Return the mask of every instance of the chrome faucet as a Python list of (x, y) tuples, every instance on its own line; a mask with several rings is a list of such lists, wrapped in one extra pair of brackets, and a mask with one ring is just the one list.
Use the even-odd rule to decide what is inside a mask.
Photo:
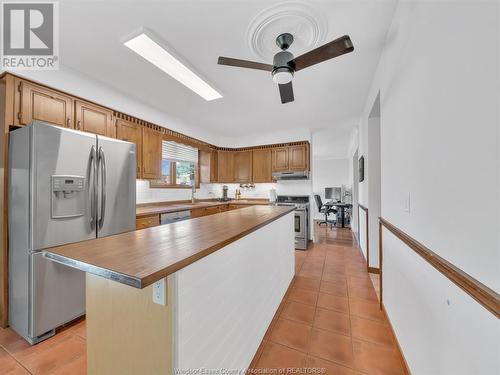
[(194, 174), (191, 174), (191, 202), (193, 205), (196, 201), (195, 197), (196, 189), (196, 185), (195, 181)]

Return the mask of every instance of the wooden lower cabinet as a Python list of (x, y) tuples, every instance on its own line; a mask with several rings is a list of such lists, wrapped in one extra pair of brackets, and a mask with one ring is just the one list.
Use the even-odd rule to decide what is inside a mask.
[(74, 100), (69, 96), (56, 91), (15, 78), (15, 82), (16, 92), (14, 98), (14, 104), (15, 114), (14, 125), (26, 125), (35, 120), (43, 121), (64, 127), (73, 128), (73, 104)]
[(154, 129), (142, 127), (142, 166), (141, 175), (143, 179), (161, 179), (162, 140), (162, 134)]
[(253, 157), (252, 170), (253, 182), (257, 183), (268, 182), (272, 182), (272, 149), (258, 149), (252, 151), (253, 154), (252, 159)]
[(218, 206), (215, 206), (211, 207), (199, 208), (191, 210), (191, 217), (194, 218), (211, 215), (214, 214), (221, 212), (220, 207)]
[(142, 156), (142, 132), (140, 126), (128, 121), (121, 119), (116, 119), (116, 138), (125, 141), (131, 142), (136, 144), (136, 178), (139, 179), (141, 178)]
[(87, 102), (79, 100), (75, 100), (75, 129), (109, 137), (116, 137), (116, 132), (112, 122), (113, 116), (113, 111), (103, 107)]
[(149, 216), (136, 218), (136, 229), (142, 229), (155, 226), (160, 225), (160, 215), (158, 214), (157, 214)]

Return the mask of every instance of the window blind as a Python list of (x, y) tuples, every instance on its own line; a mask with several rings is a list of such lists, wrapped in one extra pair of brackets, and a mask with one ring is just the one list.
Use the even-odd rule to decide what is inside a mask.
[(162, 141), (162, 159), (166, 159), (170, 160), (197, 163), (198, 161), (198, 149), (190, 146), (178, 143), (171, 141)]

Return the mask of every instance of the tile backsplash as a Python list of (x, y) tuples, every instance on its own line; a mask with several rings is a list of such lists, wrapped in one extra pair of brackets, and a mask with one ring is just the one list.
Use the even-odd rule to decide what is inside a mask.
[[(306, 179), (305, 181), (286, 181), (275, 183), (266, 183), (256, 184), (254, 188), (241, 188), (241, 194), (242, 198), (260, 198), (269, 199), (269, 192), (272, 188), (276, 189), (278, 195), (310, 195), (312, 190), (311, 181)], [(174, 189), (150, 188), (148, 180), (136, 180), (136, 199), (137, 203), (149, 203), (166, 201), (189, 200), (191, 197), (191, 189)], [(195, 195), (196, 199), (212, 199), (222, 197), (222, 184), (201, 184)], [(236, 189), (240, 188), (239, 184), (224, 184), (228, 186), (228, 196), (234, 199)]]

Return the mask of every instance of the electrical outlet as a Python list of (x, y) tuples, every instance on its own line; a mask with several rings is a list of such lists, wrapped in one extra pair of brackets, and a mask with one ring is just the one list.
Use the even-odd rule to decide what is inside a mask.
[(157, 304), (165, 306), (166, 301), (165, 300), (165, 289), (166, 281), (165, 279), (161, 279), (153, 284), (152, 292), (153, 294), (153, 302)]

